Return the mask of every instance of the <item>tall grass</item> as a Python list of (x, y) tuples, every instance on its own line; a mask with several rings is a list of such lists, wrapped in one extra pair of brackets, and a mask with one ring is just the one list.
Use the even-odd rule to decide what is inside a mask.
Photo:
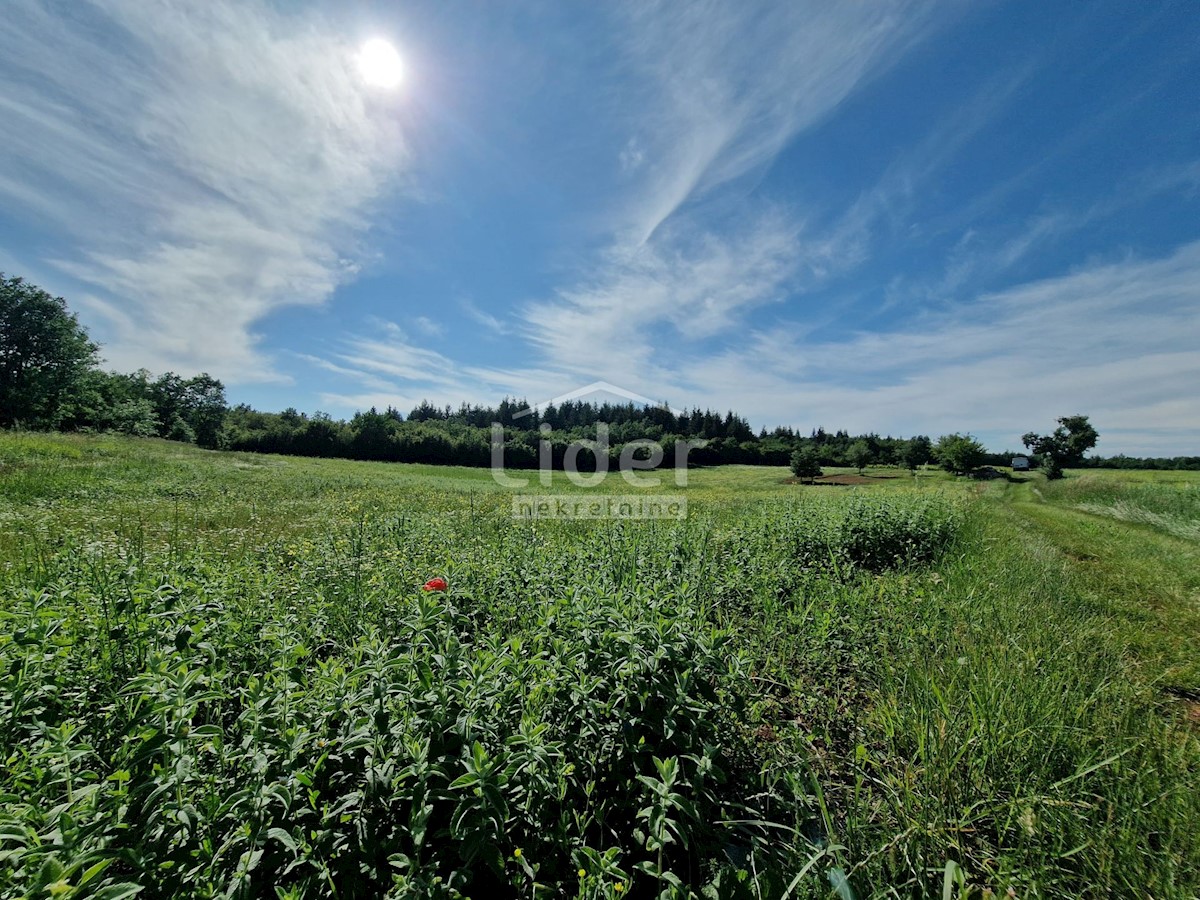
[(1055, 502), (1071, 505), (1083, 511), (1133, 523), (1150, 526), (1175, 536), (1200, 541), (1200, 483), (1195, 481), (1178, 484), (1125, 480), (1111, 476), (1085, 476), (1047, 484), (1043, 491), (1047, 498)]

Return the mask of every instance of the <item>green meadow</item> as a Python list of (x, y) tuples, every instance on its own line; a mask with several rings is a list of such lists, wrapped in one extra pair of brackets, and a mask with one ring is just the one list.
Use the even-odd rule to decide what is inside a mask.
[[(511, 496), (486, 470), (222, 453), (159, 440), (8, 433), (0, 434), (0, 895), (19, 897), (737, 897), (1196, 897), (1200, 887), (1200, 473), (1086, 471), (1050, 484), (1037, 475), (988, 482), (878, 469), (864, 485), (795, 485), (784, 468), (730, 466), (691, 470), (684, 488), (667, 472), (653, 492), (687, 497), (683, 521), (514, 519)], [(637, 493), (616, 474), (590, 489), (518, 472), (536, 493)]]

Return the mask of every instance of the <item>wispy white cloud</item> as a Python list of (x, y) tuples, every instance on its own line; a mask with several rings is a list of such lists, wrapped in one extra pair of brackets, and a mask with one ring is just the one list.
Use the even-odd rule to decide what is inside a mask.
[(393, 406), (402, 410), (410, 409), (422, 400), (457, 406), (461, 403), (494, 403), (503, 395), (535, 402), (564, 393), (579, 385), (577, 377), (570, 372), (537, 366), (515, 368), (489, 367), (459, 360), (432, 349), (416, 340), (401, 326), (393, 322), (375, 321), (370, 334), (350, 334), (340, 338), (328, 356), (296, 355), (314, 367), (337, 377), (337, 385), (327, 385), (318, 393), (322, 407), (343, 413), (370, 407)]
[(304, 359), (315, 367), (339, 377), (341, 385), (322, 388), (318, 394), (322, 406), (343, 413), (372, 406), (379, 407), (393, 406), (406, 411), (425, 398), (438, 403), (472, 401), (489, 395), (494, 386), (478, 373), (469, 372), (453, 359), (415, 339), (406, 329), (397, 323), (377, 320), (373, 322), (370, 334), (351, 333), (338, 339), (332, 352), (325, 356), (304, 355)]
[[(625, 6), (625, 42), (618, 45), (618, 60), (627, 79), (621, 83), (630, 137), (619, 155), (630, 191), (614, 195), (619, 209), (611, 245), (562, 289), (521, 309), (521, 334), (536, 347), (538, 365), (589, 381), (600, 377), (618, 383), (634, 374), (656, 385), (655, 396), (679, 396), (672, 349), (682, 343), (695, 352), (736, 335), (750, 311), (784, 299), (861, 259), (865, 222), (848, 222), (820, 233), (805, 227), (803, 211), (746, 199), (736, 182), (765, 168), (795, 136), (823, 119), (860, 86), (886, 68), (935, 26), (931, 4), (898, 2), (835, 6), (819, 3), (766, 4), (752, 8), (733, 1), (685, 6), (637, 2)], [(711, 216), (713, 202), (720, 204), (720, 216)]]
[(279, 377), (257, 344), (256, 323), (283, 306), (321, 304), (355, 269), (352, 258), (373, 204), (403, 174), (406, 157), (402, 118), (394, 98), (366, 90), (354, 69), (354, 49), (339, 30), (310, 11), (284, 11), (269, 2), (96, 0), (71, 5), (70, 15), (42, 0), (12, 0), (0, 20), (0, 109), (8, 125), (0, 150), (0, 194), (73, 240), (73, 249), (56, 255), (59, 267), (97, 292), (88, 309), (103, 327), (107, 355), (114, 365), (210, 371), (234, 383)]
[(416, 317), (413, 321), (413, 325), (424, 334), (430, 337), (438, 337), (444, 335), (445, 329), (443, 325), (427, 316), (422, 315)]
[(1091, 219), (1091, 215), (1073, 215), (1065, 212), (1042, 213), (1018, 225), (1017, 230), (990, 228), (985, 231), (970, 227), (947, 252), (942, 272), (926, 278), (912, 279), (896, 277), (885, 290), (885, 301), (878, 309), (884, 313), (900, 306), (908, 306), (920, 309), (930, 304), (937, 304), (969, 297), (972, 287), (1003, 275), (1027, 257), (1045, 250), (1066, 235), (1083, 227)]
[(929, 28), (931, 4), (901, 0), (854, 4), (811, 2), (762, 4), (751, 7), (735, 0), (680, 5), (638, 0), (625, 4), (627, 42), (618, 50), (641, 90), (622, 84), (622, 97), (630, 97), (631, 131), (636, 134), (641, 176), (625, 219), (636, 241), (646, 241), (684, 202), (768, 164), (799, 131), (816, 124), (858, 87), (900, 56)]
[(393, 391), (395, 386), (385, 378), (371, 372), (348, 365), (341, 365), (323, 357), (310, 354), (302, 354), (296, 353), (295, 357), (323, 371), (355, 382), (358, 386), (367, 388), (374, 391), (386, 392)]
[(1188, 196), (1200, 188), (1200, 163), (1193, 162), (1184, 165), (1151, 166), (1133, 175), (1114, 182), (1108, 191), (1077, 207), (1065, 206), (1043, 210), (1023, 220), (980, 223), (967, 229), (947, 254), (944, 269), (940, 276), (910, 281), (899, 279), (888, 287), (886, 309), (902, 303), (950, 302), (968, 297), (971, 287), (1010, 275), (1023, 262), (1052, 254), (1064, 240), (1087, 231), (1093, 225), (1127, 214), (1130, 209), (1167, 195)]
[(494, 336), (510, 334), (512, 330), (511, 326), (499, 318), (483, 309), (475, 303), (468, 299), (463, 299), (459, 304), (467, 317), (483, 327)]
[(698, 341), (729, 333), (749, 309), (783, 299), (789, 282), (799, 276), (807, 258), (796, 226), (785, 216), (767, 212), (730, 237), (707, 233), (679, 235), (665, 234), (648, 244), (612, 248), (592, 275), (548, 301), (531, 305), (524, 312), (524, 334), (540, 350), (548, 366), (589, 379), (602, 377), (619, 384), (621, 374), (641, 373), (643, 377), (663, 377), (661, 344), (682, 340)]
[(645, 159), (645, 152), (637, 136), (631, 137), (619, 154), (619, 161), (622, 172), (629, 173), (640, 167)]
[[(784, 327), (754, 332), (742, 345), (702, 364), (685, 365), (679, 375), (696, 394), (738, 403), (756, 421), (772, 422), (784, 417), (801, 428), (819, 425), (909, 433), (977, 429), (996, 446), (1015, 446), (1021, 433), (1078, 410), (1090, 414), (1103, 435), (1108, 428), (1114, 435), (1100, 447), (1104, 452), (1181, 452), (1200, 443), (1200, 398), (1189, 387), (1200, 380), (1200, 241), (1158, 260), (1127, 259), (1090, 265), (1063, 276), (1032, 282), (919, 317), (899, 327), (823, 342), (801, 339)], [(1116, 434), (1142, 433), (1140, 442)]]
[(402, 327), (394, 323), (383, 323), (379, 332), (371, 336), (349, 336), (342, 340), (342, 349), (337, 355), (340, 360), (356, 368), (391, 378), (424, 383), (433, 386), (452, 387), (455, 381), (456, 364), (442, 353), (413, 341)]

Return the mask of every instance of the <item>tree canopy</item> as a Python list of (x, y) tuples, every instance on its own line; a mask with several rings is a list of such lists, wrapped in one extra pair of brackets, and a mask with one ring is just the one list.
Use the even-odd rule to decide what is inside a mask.
[(814, 450), (810, 447), (804, 447), (793, 452), (789, 460), (791, 471), (795, 477), (812, 482), (815, 478), (820, 477), (823, 473), (820, 463)]
[(863, 440), (857, 440), (850, 445), (847, 451), (846, 456), (848, 462), (861, 473), (865, 470), (866, 466), (872, 461), (874, 455), (871, 450), (870, 446)]
[(141, 436), (158, 436), (218, 447), (227, 412), (223, 383), (204, 372), (188, 379), (171, 372), (156, 378), (143, 369), (131, 374), (102, 371), (98, 366), (98, 348), (63, 300), (17, 278), (0, 278), (0, 427), (79, 430), (84, 429), (114, 431)]
[(86, 332), (67, 308), (65, 300), (57, 298), (17, 277), (7, 279), (0, 272), (0, 426), (9, 427), (16, 425), (39, 428), (57, 428), (73, 415), (89, 371), (95, 366), (98, 346), (90, 341)]
[(1096, 445), (1099, 436), (1086, 415), (1074, 415), (1057, 418), (1058, 427), (1049, 435), (1039, 435), (1033, 432), (1025, 434), (1022, 440), (1026, 447), (1039, 458), (1043, 470), (1049, 479), (1061, 478), (1065, 467), (1078, 465), (1083, 459), (1085, 453)]
[(933, 460), (932, 443), (929, 437), (922, 435), (918, 435), (906, 442), (899, 452), (899, 462), (913, 472)]
[(983, 464), (988, 456), (985, 447), (970, 435), (954, 433), (942, 436), (932, 448), (932, 453), (944, 470), (956, 475), (968, 474)]

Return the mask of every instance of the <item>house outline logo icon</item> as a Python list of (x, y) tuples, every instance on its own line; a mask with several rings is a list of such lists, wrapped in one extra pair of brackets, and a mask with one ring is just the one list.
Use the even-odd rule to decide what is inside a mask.
[(671, 407), (664, 401), (658, 401), (617, 386), (605, 381), (597, 381), (570, 392), (529, 406), (511, 416), (514, 420), (524, 418), (551, 405), (558, 406), (562, 404), (595, 394), (609, 394), (640, 405), (668, 410), (677, 417), (685, 415), (684, 411)]
[[(513, 516), (519, 518), (686, 518), (686, 499), (685, 495), (607, 495), (582, 504), (579, 495), (521, 495), (514, 495)], [(609, 423), (596, 421), (597, 440), (577, 439), (566, 446), (562, 466), (568, 480), (579, 488), (598, 487), (607, 478), (609, 467)], [(631, 486), (637, 488), (656, 487), (661, 481), (652, 471), (659, 469), (665, 455), (663, 447), (656, 441), (642, 439), (625, 443), (620, 452), (618, 467), (621, 477)], [(528, 417), (538, 410), (599, 394), (605, 394), (650, 408), (665, 410), (678, 417), (686, 416), (685, 412), (604, 381), (597, 381), (570, 392), (511, 413), (513, 420)], [(503, 487), (521, 489), (528, 487), (529, 479), (506, 475), (504, 461), (504, 425), (494, 421), (491, 438), (491, 467), (493, 479)], [(677, 487), (687, 487), (688, 452), (705, 445), (708, 441), (675, 440), (674, 445), (675, 464), (671, 467)], [(539, 483), (548, 489), (553, 486), (552, 443), (544, 439), (538, 442), (537, 470)], [(585, 449), (596, 452), (596, 472), (580, 473), (577, 463), (578, 453)], [(553, 429), (544, 421), (538, 429), (546, 436)], [(634, 455), (641, 447), (651, 454), (639, 459)]]

